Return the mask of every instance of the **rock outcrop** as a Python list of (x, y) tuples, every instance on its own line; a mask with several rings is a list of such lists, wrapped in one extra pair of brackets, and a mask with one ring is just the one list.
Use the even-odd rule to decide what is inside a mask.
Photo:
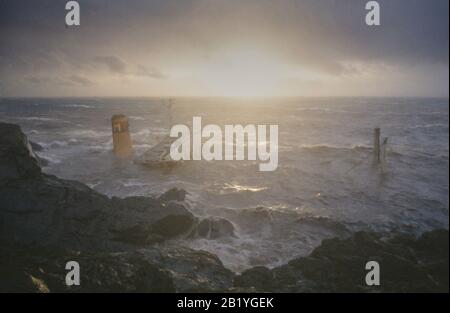
[(192, 238), (201, 238), (212, 239), (212, 240), (223, 237), (237, 237), (235, 233), (235, 227), (232, 222), (224, 218), (218, 217), (209, 217), (201, 220), (199, 222), (193, 229), (189, 237)]
[(37, 159), (32, 150), (31, 146), (28, 141), (26, 136), (22, 132), (19, 126), (12, 124), (0, 123), (0, 184), (7, 180), (18, 179), (37, 178), (42, 174)]
[[(209, 253), (196, 251), (174, 245), (156, 249), (153, 244), (189, 234), (197, 220), (184, 204), (185, 191), (173, 189), (157, 198), (143, 197), (109, 198), (76, 181), (64, 180), (41, 172), (38, 161), (26, 137), (16, 125), (0, 123), (0, 238), (1, 254), (0, 265), (2, 273), (1, 291), (146, 291), (150, 292), (167, 291), (215, 291), (227, 289), (232, 285), (233, 273), (225, 268), (217, 257)], [(72, 259), (79, 261), (85, 274), (83, 285), (79, 288), (67, 289), (64, 284), (65, 262)]]
[(18, 126), (10, 124), (0, 124), (0, 187), (1, 218), (0, 238), (6, 242), (24, 244), (57, 245), (73, 249), (95, 249), (108, 248), (116, 242), (140, 245), (163, 241), (185, 233), (191, 228), (194, 222), (194, 217), (185, 206), (179, 192), (170, 191), (157, 199), (147, 197), (109, 198), (76, 181), (63, 180), (43, 173), (27, 139)]
[[(43, 248), (39, 247), (17, 247), (1, 246), (0, 251), (1, 255), (0, 262), (0, 292), (148, 292), (208, 292), (228, 290), (232, 286), (234, 274), (225, 268), (217, 257), (209, 253), (181, 247), (148, 247), (136, 250), (109, 252), (87, 252), (73, 251), (51, 247)], [(71, 260), (76, 260), (79, 264), (82, 272), (80, 286), (65, 286), (65, 263)]]
[[(262, 292), (274, 291), (285, 292), (449, 292), (449, 230), (436, 230), (425, 234), (418, 238), (402, 234), (391, 234), (387, 237), (380, 234), (369, 232), (359, 232), (347, 239), (334, 239), (324, 240), (309, 256), (295, 259), (284, 265), (270, 270), (264, 267), (255, 267), (244, 272), (235, 278), (235, 286), (239, 288)], [(367, 272), (364, 265), (370, 261), (377, 261), (380, 266), (381, 277), (380, 286), (366, 286), (365, 279)]]

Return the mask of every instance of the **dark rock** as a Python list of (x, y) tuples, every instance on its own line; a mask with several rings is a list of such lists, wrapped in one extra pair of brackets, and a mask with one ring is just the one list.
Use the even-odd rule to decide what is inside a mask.
[(273, 272), (266, 267), (261, 266), (257, 266), (245, 271), (236, 277), (234, 281), (234, 286), (237, 287), (250, 288), (256, 290), (254, 291), (267, 292), (276, 291), (277, 287), (277, 282), (274, 278)]
[(62, 180), (50, 175), (43, 175), (39, 178), (5, 183), (0, 190), (0, 202), (2, 206), (0, 212), (0, 220), (5, 221), (4, 225), (0, 230), (0, 238), (20, 243), (62, 244), (73, 249), (97, 249), (117, 241), (131, 244), (142, 245), (160, 241), (180, 235), (189, 230), (194, 222), (194, 216), (180, 203), (171, 203), (165, 204), (150, 198), (136, 199), (130, 198), (120, 199), (116, 198), (110, 199), (82, 184), (72, 181)]
[[(448, 241), (449, 234), (448, 230), (437, 230), (425, 234), (418, 238), (402, 234), (391, 234), (388, 238), (376, 233), (366, 232), (359, 232), (347, 239), (335, 239), (324, 240), (309, 256), (295, 259), (285, 265), (272, 269), (273, 281), (267, 271), (251, 269), (239, 276), (235, 282), (236, 286), (244, 287), (253, 286), (259, 291), (306, 292), (448, 292), (449, 288), (448, 281), (449, 274)], [(369, 287), (365, 283), (365, 264), (372, 260), (380, 263), (381, 277), (381, 285)]]
[(168, 238), (172, 238), (185, 233), (191, 228), (195, 220), (193, 214), (180, 202), (171, 201), (167, 203), (161, 203), (157, 200), (144, 197), (133, 197), (122, 199), (115, 198), (116, 204), (114, 218), (111, 218), (108, 228), (114, 235), (114, 240), (137, 244), (146, 244), (158, 242)]
[[(78, 249), (107, 249), (111, 246), (121, 246), (114, 243), (120, 242), (128, 244), (142, 245), (160, 241), (180, 235), (189, 230), (194, 222), (194, 217), (181, 202), (165, 201), (146, 197), (116, 198), (110, 199), (103, 195), (76, 181), (63, 180), (50, 175), (43, 174), (25, 136), (16, 125), (0, 123), (0, 159), (1, 177), (0, 202), (0, 220), (2, 224), (0, 235), (2, 240), (25, 244), (35, 243), (53, 245), (63, 245), (67, 248)], [(167, 199), (169, 194), (181, 198), (181, 191), (165, 193)]]
[(29, 141), (31, 147), (34, 152), (38, 152), (43, 151), (44, 148), (39, 144), (32, 141)]
[(165, 248), (160, 248), (159, 252), (160, 258), (155, 258), (151, 256), (148, 258), (155, 260), (156, 264), (163, 267), (171, 272), (174, 285), (177, 292), (212, 292), (225, 291), (232, 287), (234, 275), (231, 271), (225, 268), (217, 256), (208, 252), (202, 251), (196, 251), (182, 247), (169, 247)]
[[(19, 250), (15, 248), (13, 253), (6, 251), (3, 246), (0, 250), (3, 257), (0, 261), (0, 274), (2, 278), (0, 285), (0, 292), (14, 291), (31, 292), (200, 292), (211, 292), (225, 290), (231, 287), (233, 278), (233, 273), (223, 267), (222, 263), (215, 257), (205, 252), (199, 252), (184, 248), (159, 249), (152, 247), (140, 250), (104, 253), (76, 253), (72, 251), (58, 251), (54, 248), (40, 249), (29, 249)], [(70, 260), (75, 260), (80, 264), (81, 272), (81, 285), (69, 287), (65, 285), (65, 263)]]
[(176, 188), (172, 188), (160, 196), (159, 199), (161, 201), (173, 201), (171, 200), (178, 201), (184, 201), (187, 193), (185, 190)]
[[(38, 160), (38, 164), (40, 167), (44, 167), (48, 166), (50, 162), (46, 159), (37, 154), (34, 154), (37, 160)], [(33, 152), (40, 152), (44, 150), (44, 147), (39, 144), (32, 141), (29, 141), (31, 147)]]
[[(1, 246), (0, 250), (2, 257), (0, 261), (0, 292), (12, 291), (33, 292), (214, 292), (226, 290), (232, 286), (233, 273), (223, 267), (222, 263), (212, 254), (180, 247), (160, 248), (151, 247), (132, 251), (91, 253), (70, 251), (53, 247), (41, 248), (22, 248)], [(70, 260), (76, 260), (80, 266), (80, 286), (73, 286), (69, 287), (65, 285), (65, 263)]]
[(170, 201), (164, 208), (166, 214), (167, 215), (156, 221), (152, 226), (153, 232), (159, 234), (164, 237), (174, 237), (180, 234), (186, 233), (192, 226), (194, 221), (194, 217), (187, 209), (184, 204), (176, 201)]
[(36, 155), (36, 157), (38, 161), (38, 163), (40, 167), (44, 167), (48, 166), (50, 162), (46, 159), (40, 156)]
[(14, 179), (39, 177), (41, 173), (38, 161), (35, 156), (28, 141), (26, 136), (21, 131), (19, 126), (12, 124), (0, 123), (0, 184), (5, 180)]
[[(71, 292), (83, 291), (104, 292), (108, 291), (143, 292), (164, 292), (219, 291), (231, 288), (234, 274), (225, 268), (217, 257), (209, 253), (171, 245), (167, 247), (156, 247), (148, 245), (185, 234), (192, 228), (196, 220), (183, 201), (185, 192), (174, 188), (159, 199), (147, 197), (109, 198), (76, 181), (63, 180), (54, 176), (42, 174), (25, 136), (16, 125), (0, 123), (0, 164), (1, 174), (0, 203), (0, 291)], [(69, 288), (65, 286), (65, 263), (69, 260), (77, 260), (82, 268), (82, 286)]]
[(207, 217), (209, 218), (202, 219), (194, 228), (190, 236), (190, 237), (197, 238), (197, 237), (211, 239), (216, 239), (222, 237), (237, 237), (235, 233), (235, 228), (232, 222), (224, 218), (218, 217)]

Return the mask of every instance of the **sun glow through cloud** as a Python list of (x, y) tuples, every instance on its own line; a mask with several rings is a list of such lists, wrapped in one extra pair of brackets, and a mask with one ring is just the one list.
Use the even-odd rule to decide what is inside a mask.
[(241, 48), (243, 47), (224, 51), (216, 56), (210, 58), (205, 62), (199, 65), (198, 76), (205, 86), (211, 93), (223, 96), (236, 97), (277, 96), (281, 94), (281, 87), (283, 82), (290, 75), (292, 75), (292, 67), (285, 63), (279, 58), (267, 51), (256, 48), (249, 47)]

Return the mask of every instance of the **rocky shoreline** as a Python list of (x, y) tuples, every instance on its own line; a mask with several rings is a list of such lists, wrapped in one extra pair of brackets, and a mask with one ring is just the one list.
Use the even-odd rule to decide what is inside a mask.
[[(448, 230), (437, 230), (424, 234), (418, 238), (398, 233), (384, 234), (359, 232), (346, 239), (327, 239), (308, 256), (295, 259), (277, 268), (254, 267), (240, 274), (233, 273), (213, 254), (180, 246), (175, 239), (200, 236), (213, 240), (224, 233), (235, 236), (232, 225), (219, 218), (201, 219), (190, 212), (185, 200), (185, 190), (173, 189), (156, 198), (147, 197), (109, 198), (76, 181), (64, 180), (41, 172), (41, 160), (34, 154), (32, 146), (17, 125), (0, 122), (0, 276), (0, 292), (248, 292), (449, 292), (449, 275)], [(364, 284), (365, 271), (364, 264), (369, 260), (378, 260), (382, 267), (381, 287), (369, 287)], [(81, 286), (65, 286), (65, 263), (71, 260), (79, 261), (82, 271)]]

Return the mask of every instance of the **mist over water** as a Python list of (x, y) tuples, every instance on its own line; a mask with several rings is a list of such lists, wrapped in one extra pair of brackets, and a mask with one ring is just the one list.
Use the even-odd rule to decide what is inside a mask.
[[(398, 230), (410, 233), (418, 233), (440, 227), (448, 228), (449, 188), (449, 99), (377, 98), (326, 98), (247, 100), (225, 99), (175, 99), (170, 115), (166, 101), (155, 99), (65, 99), (0, 99), (0, 120), (20, 125), (29, 138), (44, 148), (38, 155), (50, 161), (44, 172), (64, 178), (78, 180), (109, 196), (157, 195), (173, 187), (183, 188), (187, 191), (190, 208), (198, 217), (224, 217), (234, 223), (236, 236), (213, 239), (179, 238), (183, 245), (216, 253), (227, 267), (239, 271), (254, 265), (274, 266), (308, 253), (325, 238), (344, 236), (361, 229), (374, 229), (378, 231)], [(188, 161), (172, 169), (148, 168), (130, 161), (118, 161), (112, 153), (111, 116), (118, 113), (128, 115), (135, 154), (139, 155), (160, 141), (170, 131), (170, 120), (174, 124), (190, 124), (193, 116), (201, 116), (203, 126), (211, 123), (221, 126), (228, 124), (279, 124), (279, 163), (275, 172), (259, 172), (258, 161)], [(388, 137), (388, 149), (382, 169), (372, 163), (372, 131), (379, 126), (383, 137)]]

